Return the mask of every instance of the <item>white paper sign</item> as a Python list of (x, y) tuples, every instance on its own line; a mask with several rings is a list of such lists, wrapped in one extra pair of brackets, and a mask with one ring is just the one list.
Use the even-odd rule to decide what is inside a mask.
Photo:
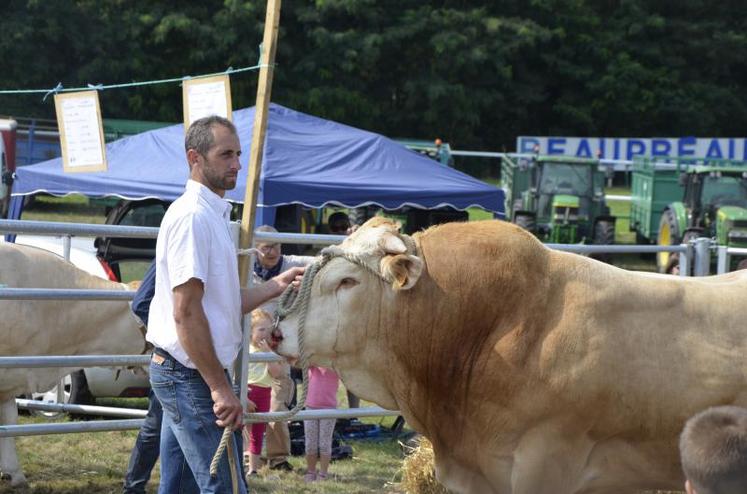
[(230, 81), (228, 75), (184, 81), (183, 87), (183, 95), (185, 130), (194, 121), (207, 116), (216, 115), (226, 118), (230, 120), (232, 111), (230, 91)]
[(63, 167), (66, 172), (78, 172), (103, 171), (107, 170), (101, 116), (99, 108), (98, 94), (95, 90), (82, 92), (55, 95), (56, 110), (63, 158)]

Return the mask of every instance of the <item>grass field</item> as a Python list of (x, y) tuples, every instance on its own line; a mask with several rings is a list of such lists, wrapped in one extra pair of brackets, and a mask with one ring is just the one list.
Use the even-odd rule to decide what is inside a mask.
[(63, 197), (45, 196), (38, 196), (32, 205), (23, 212), (21, 220), (48, 221), (103, 224), (106, 218), (105, 203), (76, 194)]
[[(17, 439), (19, 456), (30, 485), (28, 489), (12, 490), (0, 481), (0, 492), (19, 494), (109, 494), (120, 492), (130, 453), (136, 437), (136, 431), (86, 433), (22, 437)], [(398, 443), (392, 440), (372, 441), (349, 441), (354, 451), (354, 458), (333, 462), (330, 468), (331, 479), (324, 483), (304, 484), (301, 474), (306, 467), (301, 457), (291, 457), (290, 461), (296, 471), (288, 473), (264, 470), (250, 484), (250, 492), (279, 494), (294, 493), (402, 493), (399, 483), (402, 454)], [(158, 468), (157, 464), (147, 492), (156, 493), (158, 484)], [(21, 417), (21, 423), (44, 422), (40, 417)], [(386, 418), (384, 425), (391, 424), (391, 418)]]

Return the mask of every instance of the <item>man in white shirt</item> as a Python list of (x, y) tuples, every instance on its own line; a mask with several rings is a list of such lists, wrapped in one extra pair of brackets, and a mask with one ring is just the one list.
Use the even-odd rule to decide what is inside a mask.
[[(151, 305), (147, 339), (155, 346), (150, 365), (151, 386), (163, 409), (161, 441), (161, 479), (159, 493), (196, 492), (194, 486), (180, 486), (181, 470), (189, 466), (201, 494), (230, 492), (232, 480), (227, 458), (223, 457), (216, 478), (209, 475), (210, 462), (222, 435), (222, 428), (240, 429), (243, 421), (243, 410), (230, 382), (226, 369), (231, 367), (241, 346), (240, 317), (270, 299), (279, 295), (304, 269), (292, 269), (249, 291), (240, 290), (236, 254), (229, 230), (230, 205), (223, 199), (225, 192), (235, 187), (239, 170), (240, 145), (235, 127), (228, 119), (212, 116), (195, 121), (188, 130), (185, 145), (190, 174), (185, 193), (172, 204), (162, 221), (156, 245), (156, 289)], [(239, 435), (235, 433), (233, 451), (240, 466)], [(245, 486), (238, 476), (239, 491), (245, 493)]]

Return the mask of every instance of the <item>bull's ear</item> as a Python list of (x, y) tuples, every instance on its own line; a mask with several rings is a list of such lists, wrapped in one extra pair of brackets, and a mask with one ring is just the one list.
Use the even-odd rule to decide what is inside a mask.
[(380, 266), (381, 272), (384, 278), (391, 281), (392, 285), (395, 290), (406, 290), (411, 288), (415, 285), (422, 273), (423, 267), (423, 262), (419, 257), (405, 254), (398, 254), (383, 257), (380, 262)]

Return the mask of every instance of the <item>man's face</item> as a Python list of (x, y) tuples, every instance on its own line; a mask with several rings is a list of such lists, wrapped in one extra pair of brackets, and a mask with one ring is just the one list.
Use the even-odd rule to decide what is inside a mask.
[(241, 153), (238, 136), (222, 125), (214, 125), (212, 129), (214, 140), (213, 146), (209, 150), (205, 156), (192, 149), (188, 150), (188, 158), (192, 166), (191, 177), (209, 188), (223, 198), (226, 190), (233, 190), (236, 186), (238, 173), (241, 168), (239, 157)]
[(270, 269), (276, 266), (280, 260), (281, 254), (281, 244), (277, 243), (258, 243), (257, 248), (260, 253), (258, 257), (261, 266), (266, 269)]

